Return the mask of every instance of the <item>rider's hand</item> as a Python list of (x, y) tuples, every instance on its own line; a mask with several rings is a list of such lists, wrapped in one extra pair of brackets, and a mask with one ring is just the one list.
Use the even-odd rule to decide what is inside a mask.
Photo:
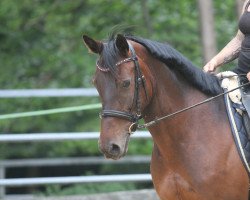
[(206, 64), (203, 68), (204, 71), (206, 72), (213, 73), (215, 70), (217, 66), (217, 62), (214, 60), (212, 60)]
[(248, 80), (250, 81), (250, 72), (248, 72), (247, 75)]

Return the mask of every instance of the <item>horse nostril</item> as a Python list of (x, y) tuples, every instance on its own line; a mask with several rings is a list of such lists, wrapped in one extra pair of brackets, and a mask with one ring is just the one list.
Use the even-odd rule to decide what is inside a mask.
[(119, 146), (115, 144), (111, 144), (111, 150), (112, 154), (119, 154), (120, 152), (120, 147)]

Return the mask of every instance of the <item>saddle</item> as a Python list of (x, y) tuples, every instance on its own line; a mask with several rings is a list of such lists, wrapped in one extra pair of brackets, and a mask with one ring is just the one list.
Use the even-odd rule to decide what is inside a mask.
[[(250, 123), (249, 116), (246, 110), (250, 111), (250, 88), (244, 88), (240, 90), (234, 90), (233, 92), (227, 93), (224, 95), (227, 114), (231, 128), (231, 132), (233, 136), (238, 152), (243, 164), (248, 172), (250, 178)], [(234, 72), (230, 72), (230, 73), (226, 79), (225, 76), (219, 77), (223, 79), (221, 86), (225, 92), (229, 91), (239, 86), (239, 84), (242, 84), (242, 79), (238, 79), (236, 74), (230, 74)], [(221, 72), (224, 73), (226, 72)]]
[[(245, 126), (247, 134), (248, 132), (248, 137), (250, 140), (250, 85), (248, 85), (243, 87), (238, 90), (229, 93), (229, 97), (230, 99), (233, 103), (233, 105), (238, 112), (242, 117), (243, 123)], [(218, 74), (217, 77), (222, 80), (221, 83), (222, 88), (229, 90), (231, 90), (241, 85), (245, 84), (249, 82), (247, 78), (244, 76), (239, 76), (235, 73), (231, 71), (225, 71)]]

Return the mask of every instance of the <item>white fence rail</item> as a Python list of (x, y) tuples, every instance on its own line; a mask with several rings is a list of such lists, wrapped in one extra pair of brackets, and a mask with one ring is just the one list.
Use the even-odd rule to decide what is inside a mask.
[(36, 178), (26, 178), (10, 179), (6, 179), (0, 180), (0, 186), (12, 186), (17, 187), (33, 185), (61, 184), (84, 183), (100, 183), (107, 182), (105, 183), (112, 182), (131, 182), (129, 181), (136, 182), (140, 182), (151, 181), (151, 175), (149, 174), (130, 174), (126, 175), (108, 175), (88, 176), (81, 176), (61, 177), (56, 177)]
[(85, 97), (89, 97), (98, 96), (98, 94), (95, 88), (68, 88), (64, 89), (28, 89), (8, 90), (0, 90), (0, 98), (21, 98), (40, 97), (80, 97), (78, 96)]
[[(68, 132), (70, 133), (43, 133), (37, 134), (39, 133), (21, 134), (0, 134), (0, 142), (27, 142), (34, 141), (32, 142), (50, 141), (54, 141), (73, 140), (95, 140), (99, 138), (99, 132), (83, 132), (75, 133), (77, 132), (72, 133)], [(151, 136), (148, 131), (139, 131), (132, 135), (132, 138), (150, 138)]]
[(148, 156), (127, 156), (121, 159), (115, 161), (110, 159), (106, 159), (102, 156), (97, 156), (99, 157), (84, 157), (64, 158), (53, 158), (33, 159), (22, 159), (4, 160), (0, 161), (0, 167), (6, 168), (11, 167), (17, 168), (18, 167), (41, 167), (48, 166), (46, 167), (53, 166), (59, 166), (63, 165), (64, 166), (82, 165), (86, 165), (107, 164), (128, 164), (149, 163), (152, 157)]

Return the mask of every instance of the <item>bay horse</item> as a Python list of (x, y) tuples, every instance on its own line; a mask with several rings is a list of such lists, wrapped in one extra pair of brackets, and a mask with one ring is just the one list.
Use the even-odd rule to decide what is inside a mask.
[[(124, 156), (128, 149), (128, 144), (131, 132), (135, 131), (138, 126), (139, 119), (143, 118), (147, 124), (161, 117), (197, 103), (222, 92), (218, 79), (213, 75), (205, 73), (194, 65), (180, 53), (169, 45), (134, 36), (128, 36), (121, 34), (112, 34), (108, 41), (103, 42), (95, 40), (85, 35), (83, 37), (84, 42), (90, 51), (99, 55), (99, 59), (96, 63), (96, 71), (93, 78), (93, 82), (98, 91), (102, 103), (101, 122), (101, 128), (99, 142), (99, 148), (107, 158), (118, 159)], [(148, 127), (154, 142), (150, 169), (154, 186), (161, 200), (248, 200), (248, 187), (249, 181), (247, 172), (244, 167), (236, 148), (231, 131), (224, 103), (223, 96), (211, 102), (198, 106), (167, 119), (161, 121)]]

